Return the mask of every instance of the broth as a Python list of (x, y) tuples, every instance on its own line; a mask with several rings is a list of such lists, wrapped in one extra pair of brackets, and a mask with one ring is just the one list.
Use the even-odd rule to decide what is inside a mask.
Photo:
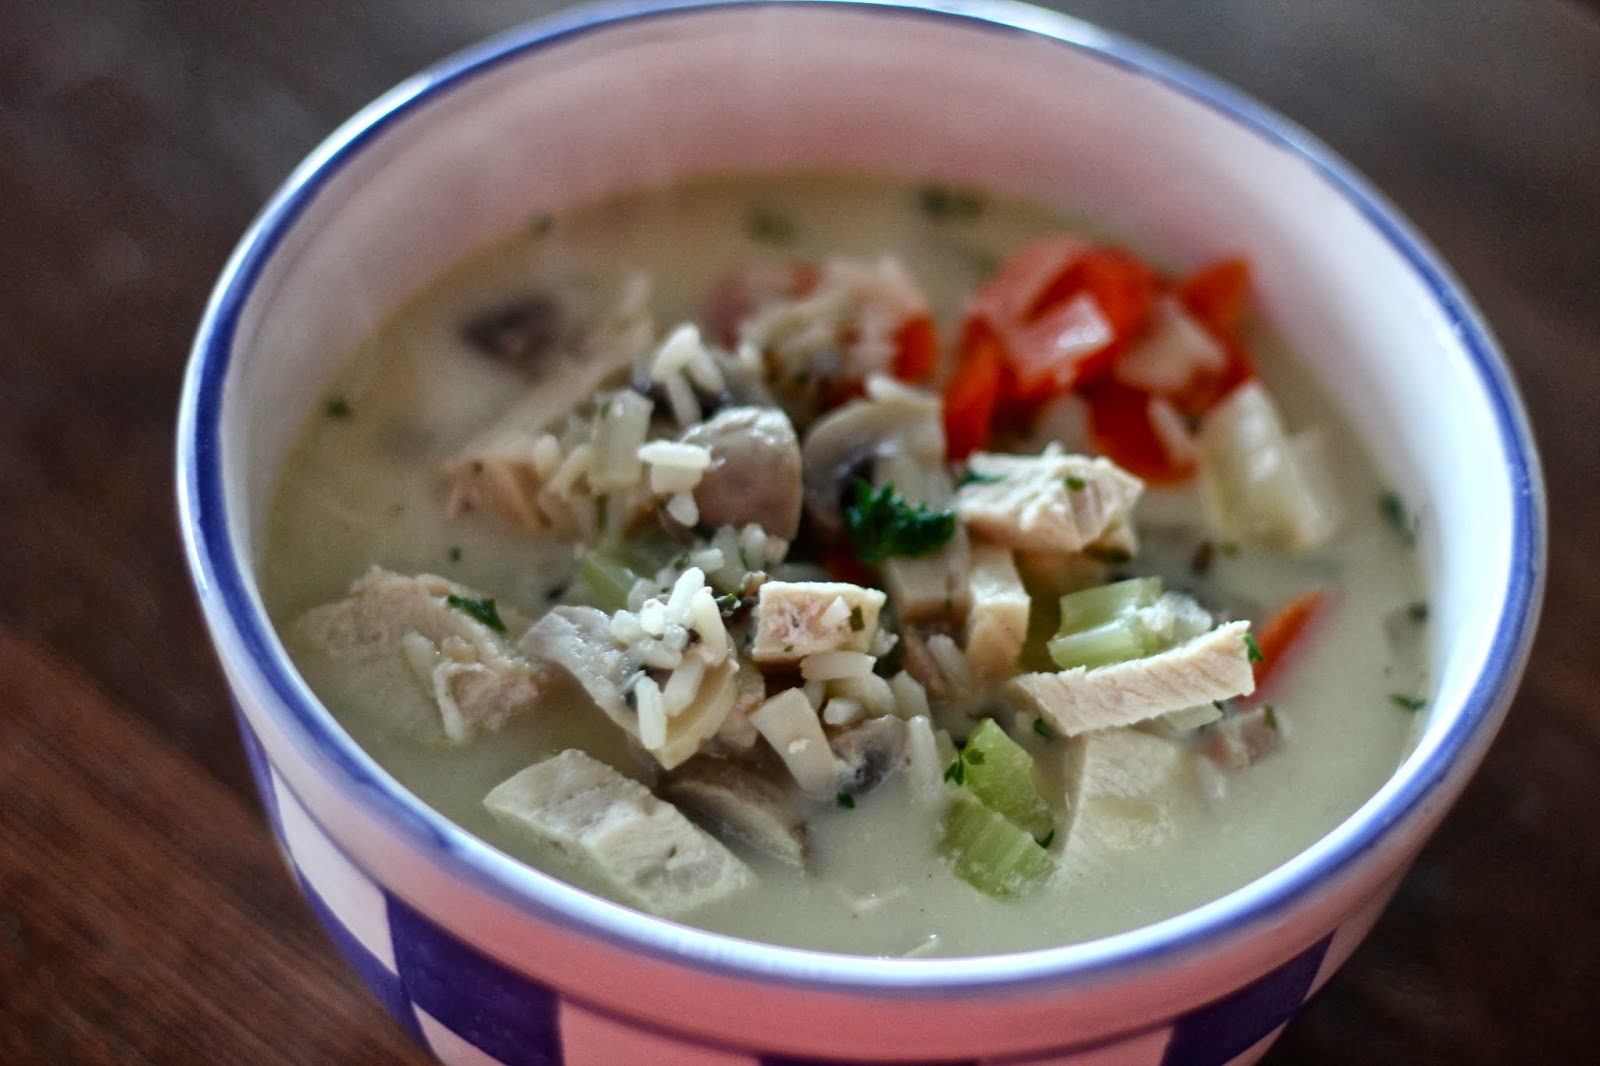
[[(573, 589), (573, 551), (560, 535), (523, 533), (484, 513), (447, 517), (439, 469), (528, 386), (524, 372), (483, 355), (484, 314), (553, 287), (595, 307), (605, 306), (632, 271), (648, 275), (659, 332), (700, 316), (715, 280), (754, 261), (848, 257), (870, 262), (891, 251), (921, 287), (942, 337), (954, 338), (965, 301), (1016, 248), (1041, 235), (1088, 229), (1036, 206), (858, 176), (804, 175), (705, 180), (540, 219), (451, 270), (393, 314), (352, 356), (288, 462), (271, 520), (260, 585), (299, 669), (342, 726), (397, 779), (440, 813), (509, 854), (604, 895), (616, 892), (562, 855), (510, 832), (483, 806), (486, 794), (531, 763), (576, 746), (630, 775), (649, 780), (648, 763), (575, 682), (546, 680), (538, 708), (457, 744), (418, 740), (385, 717), (386, 694), (294, 635), (293, 620), (340, 597), (374, 563), (400, 574), (432, 573), (492, 595), (505, 611), (537, 619)], [(1388, 779), (1410, 742), (1419, 719), (1395, 699), (1426, 696), (1420, 644), (1395, 635), (1426, 618), (1420, 567), (1403, 534), (1383, 514), (1384, 485), (1369, 458), (1303, 372), (1256, 330), (1249, 337), (1261, 378), (1292, 426), (1319, 425), (1339, 459), (1334, 481), (1345, 512), (1335, 538), (1295, 556), (1224, 540), (1208, 529), (1198, 485), (1146, 490), (1135, 512), (1143, 543), (1125, 573), (1154, 574), (1259, 622), (1310, 587), (1333, 589), (1321, 618), (1271, 684), (1270, 699), (1283, 744), (1238, 773), (1193, 772), (1159, 796), (1162, 842), (1114, 852), (1113, 860), (1069, 870), (1018, 898), (992, 898), (951, 873), (903, 772), (862, 795), (808, 806), (809, 870), (735, 845), (761, 885), (694, 909), (679, 920), (733, 936), (833, 952), (892, 956), (990, 954), (1070, 943), (1131, 929), (1205, 903), (1271, 870), (1334, 828)], [(1060, 765), (1041, 724), (1033, 741), (1023, 715), (1012, 731), (1037, 758), (1037, 777), (1057, 808)], [(463, 335), (463, 323), (477, 320), (480, 344)]]

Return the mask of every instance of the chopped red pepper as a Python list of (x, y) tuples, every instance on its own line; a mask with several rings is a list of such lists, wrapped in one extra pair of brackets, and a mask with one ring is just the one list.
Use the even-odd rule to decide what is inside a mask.
[(1001, 394), (1004, 371), (999, 343), (987, 325), (976, 323), (969, 329), (955, 374), (945, 389), (943, 411), (947, 458), (952, 461), (963, 459), (986, 443)]
[(1292, 653), (1300, 638), (1328, 600), (1328, 595), (1325, 589), (1312, 589), (1295, 597), (1259, 628), (1255, 641), (1263, 659), (1254, 663), (1255, 678), (1258, 693), (1277, 669)]
[(1172, 485), (1182, 483), (1194, 475), (1196, 464), (1192, 454), (1174, 455), (1153, 421), (1151, 406), (1154, 399), (1151, 394), (1109, 378), (1081, 389), (1088, 406), (1088, 433), (1096, 449), (1129, 472), (1153, 484)]
[(907, 319), (899, 328), (894, 337), (895, 353), (891, 369), (893, 376), (902, 381), (917, 383), (924, 381), (934, 372), (937, 363), (938, 345), (936, 328), (930, 316), (923, 314)]

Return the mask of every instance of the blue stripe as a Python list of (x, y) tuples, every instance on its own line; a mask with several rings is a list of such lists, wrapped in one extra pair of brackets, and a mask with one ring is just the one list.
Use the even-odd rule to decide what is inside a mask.
[(300, 885), (315, 914), (340, 952), (382, 1004), (402, 1027), (421, 1043), (422, 1034), (400, 978), (362, 944), (340, 921), (304, 876), (299, 876)]
[(1290, 1019), (1300, 1009), (1310, 991), (1331, 940), (1331, 934), (1285, 964), (1225, 998), (1182, 1017), (1173, 1028), (1173, 1035), (1162, 1060), (1162, 1066), (1220, 1066), (1261, 1041)]
[(412, 1002), (468, 1043), (508, 1066), (561, 1066), (563, 1061), (558, 1020), (558, 997), (552, 989), (514, 973), (466, 945), (393, 896), (386, 895), (390, 930), (399, 976)]

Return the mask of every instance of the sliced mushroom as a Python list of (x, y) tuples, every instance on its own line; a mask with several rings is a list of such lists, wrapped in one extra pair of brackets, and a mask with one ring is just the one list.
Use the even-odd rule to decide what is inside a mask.
[(907, 733), (905, 720), (892, 715), (868, 719), (835, 735), (829, 742), (836, 761), (836, 778), (838, 791), (853, 796), (871, 792), (905, 764), (907, 753)]
[(781, 410), (768, 407), (728, 407), (684, 432), (682, 441), (709, 449), (712, 459), (693, 492), (701, 523), (711, 527), (730, 526), (738, 528), (755, 522), (770, 534), (792, 541), (798, 530), (802, 504), (801, 451), (792, 424)]
[(586, 606), (559, 606), (554, 608), (529, 629), (519, 642), (519, 649), (531, 658), (554, 664), (570, 673), (604, 712), (631, 734), (637, 734), (637, 715), (626, 705), (622, 685), (638, 664), (612, 636), (609, 616), (599, 609)]
[(841, 503), (852, 481), (861, 476), (871, 481), (876, 460), (886, 455), (904, 454), (934, 465), (944, 462), (945, 443), (938, 398), (909, 392), (873, 399), (858, 399), (842, 405), (810, 425), (801, 449), (806, 513), (822, 534), (833, 537), (843, 532)]
[(699, 757), (674, 770), (663, 785), (663, 795), (723, 839), (733, 838), (794, 867), (805, 867), (808, 855), (805, 827), (786, 788), (767, 767), (753, 762)]

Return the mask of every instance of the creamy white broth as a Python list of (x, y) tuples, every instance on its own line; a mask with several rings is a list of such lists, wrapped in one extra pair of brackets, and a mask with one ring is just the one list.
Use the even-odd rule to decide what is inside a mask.
[[(1029, 205), (988, 200), (977, 218), (932, 220), (914, 185), (848, 176), (713, 180), (541, 220), (453, 269), (395, 313), (353, 356), (290, 459), (273, 515), (261, 583), (272, 615), (282, 626), (313, 606), (335, 600), (373, 563), (403, 574), (431, 572), (482, 590), (534, 619), (559, 599), (571, 580), (572, 548), (562, 539), (517, 533), (489, 517), (444, 518), (438, 467), (526, 386), (526, 378), (477, 354), (460, 336), (464, 318), (555, 278), (593, 280), (602, 300), (632, 270), (652, 277), (655, 318), (662, 328), (697, 316), (715, 279), (756, 258), (898, 255), (926, 294), (944, 337), (952, 335), (964, 300), (1006, 254), (1032, 236), (1083, 227)], [(900, 776), (858, 799), (853, 810), (815, 804), (810, 815), (811, 873), (735, 848), (761, 879), (760, 888), (705, 907), (682, 920), (751, 939), (854, 954), (985, 954), (1061, 944), (1126, 930), (1204, 903), (1268, 871), (1330, 830), (1376, 790), (1398, 764), (1418, 721), (1390, 697), (1419, 691), (1420, 664), (1395, 659), (1382, 619), (1426, 599), (1416, 559), (1374, 506), (1385, 487), (1346, 429), (1293, 364), (1255, 336), (1258, 369), (1294, 428), (1316, 423), (1331, 435), (1346, 519), (1332, 543), (1298, 559), (1250, 548), (1216, 554), (1204, 579), (1187, 569), (1195, 540), (1148, 535), (1127, 573), (1161, 572), (1171, 584), (1226, 591), (1231, 603), (1259, 605), (1256, 621), (1311, 585), (1335, 588), (1332, 605), (1270, 692), (1285, 739), (1279, 750), (1227, 779), (1220, 798), (1193, 782), (1169, 800), (1175, 833), (1159, 848), (1119, 853), (1114, 865), (1072, 872), (1020, 899), (991, 899), (954, 877), (934, 846), (934, 828), (924, 813), (913, 817)], [(642, 776), (639, 756), (575, 684), (551, 694), (536, 711), (459, 746), (418, 742), (385, 727), (373, 693), (290, 641), (308, 682), (360, 744), (419, 797), (462, 826), (525, 861), (583, 885), (585, 874), (503, 832), (482, 806), (486, 792), (530, 763), (576, 745), (627, 773)], [(1141, 527), (1204, 526), (1197, 492), (1148, 490), (1136, 514)]]

